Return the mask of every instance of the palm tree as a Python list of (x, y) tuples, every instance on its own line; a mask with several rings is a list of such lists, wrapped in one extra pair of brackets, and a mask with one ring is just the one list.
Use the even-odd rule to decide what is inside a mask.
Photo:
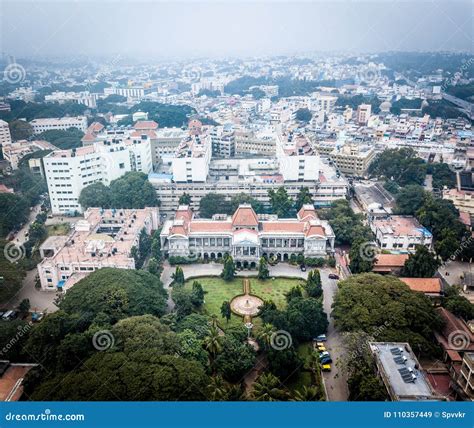
[(262, 327), (258, 335), (258, 339), (260, 339), (265, 349), (269, 349), (271, 345), (272, 337), (272, 336), (274, 332), (274, 328), (272, 324), (267, 323), (262, 326)]
[(320, 400), (320, 396), (318, 388), (314, 386), (303, 386), (301, 390), (296, 390), (293, 394), (292, 401), (318, 401)]
[(225, 401), (228, 394), (228, 387), (226, 383), (220, 375), (211, 377), (211, 381), (209, 385), (208, 384), (209, 397), (211, 401)]
[(206, 350), (208, 351), (211, 365), (212, 367), (217, 354), (222, 351), (222, 340), (223, 338), (220, 334), (218, 328), (212, 325), (209, 331), (209, 335), (204, 338), (204, 345)]
[(254, 384), (252, 394), (252, 398), (256, 401), (285, 401), (288, 397), (287, 392), (281, 388), (281, 383), (277, 377), (270, 373), (265, 373), (260, 376)]

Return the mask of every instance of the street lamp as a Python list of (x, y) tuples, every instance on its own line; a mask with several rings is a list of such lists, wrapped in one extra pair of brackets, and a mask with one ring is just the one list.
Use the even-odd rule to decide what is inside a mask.
[(251, 322), (247, 322), (246, 324), (245, 322), (245, 326), (248, 330), (248, 339), (250, 339), (251, 329), (253, 328), (253, 324)]

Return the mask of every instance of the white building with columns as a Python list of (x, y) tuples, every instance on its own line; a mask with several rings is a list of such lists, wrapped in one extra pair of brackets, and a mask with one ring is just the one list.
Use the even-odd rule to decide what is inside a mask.
[(223, 257), (226, 253), (232, 255), (237, 265), (244, 267), (256, 267), (260, 257), (276, 258), (281, 261), (289, 260), (294, 255), (302, 254), (306, 257), (323, 257), (334, 252), (335, 235), (329, 223), (318, 218), (315, 208), (311, 205), (304, 205), (294, 219), (280, 219), (276, 216), (270, 215), (257, 215), (249, 204), (241, 204), (232, 216), (216, 214), (212, 219), (195, 219), (189, 206), (183, 205), (179, 207), (173, 220), (169, 220), (164, 224), (161, 234), (161, 247), (166, 256), (192, 257), (196, 259), (217, 259)]

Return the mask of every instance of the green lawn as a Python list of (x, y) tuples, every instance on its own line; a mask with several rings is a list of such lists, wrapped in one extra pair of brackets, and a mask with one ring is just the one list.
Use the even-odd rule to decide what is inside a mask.
[[(218, 277), (203, 277), (186, 281), (185, 286), (191, 288), (194, 281), (200, 282), (206, 292), (205, 299), (204, 312), (209, 315), (217, 315), (223, 329), (227, 325), (236, 325), (242, 322), (242, 318), (233, 314), (228, 324), (225, 319), (221, 317), (220, 308), (224, 300), (231, 301), (232, 298), (243, 293), (242, 282), (243, 278), (238, 277), (231, 282), (227, 282)], [(273, 300), (276, 305), (282, 309), (285, 307), (286, 303), (284, 294), (294, 286), (300, 284), (302, 280), (293, 279), (277, 278), (273, 280), (269, 279), (265, 281), (261, 281), (256, 278), (250, 278), (251, 288), (251, 293), (265, 300)], [(261, 324), (261, 320), (254, 317), (253, 322), (257, 330)]]
[(56, 236), (67, 235), (70, 233), (70, 224), (68, 223), (59, 223), (61, 224), (48, 225), (46, 228), (48, 235), (48, 237), (52, 236)]

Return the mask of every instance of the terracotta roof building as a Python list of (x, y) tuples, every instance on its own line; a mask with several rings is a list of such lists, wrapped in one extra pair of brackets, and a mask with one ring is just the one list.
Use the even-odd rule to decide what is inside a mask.
[(307, 257), (321, 257), (334, 252), (334, 244), (335, 236), (328, 222), (318, 219), (315, 208), (311, 205), (304, 205), (297, 215), (297, 219), (280, 219), (276, 216), (266, 215), (257, 215), (249, 204), (241, 204), (232, 216), (222, 215), (216, 215), (211, 219), (195, 219), (192, 210), (186, 205), (179, 206), (174, 219), (166, 222), (163, 227), (161, 235), (161, 246), (167, 256), (191, 257), (209, 259), (218, 259), (227, 253), (233, 256), (238, 265), (247, 266), (255, 266), (261, 256), (265, 256), (283, 261), (287, 260), (294, 255), (302, 254)]
[(373, 269), (373, 272), (384, 274), (398, 274), (403, 268), (405, 263), (408, 258), (408, 254), (378, 254), (376, 257)]
[(442, 283), (440, 278), (400, 278), (401, 281), (408, 285), (411, 290), (414, 291), (422, 292), (427, 295), (433, 297), (440, 297), (442, 293)]

